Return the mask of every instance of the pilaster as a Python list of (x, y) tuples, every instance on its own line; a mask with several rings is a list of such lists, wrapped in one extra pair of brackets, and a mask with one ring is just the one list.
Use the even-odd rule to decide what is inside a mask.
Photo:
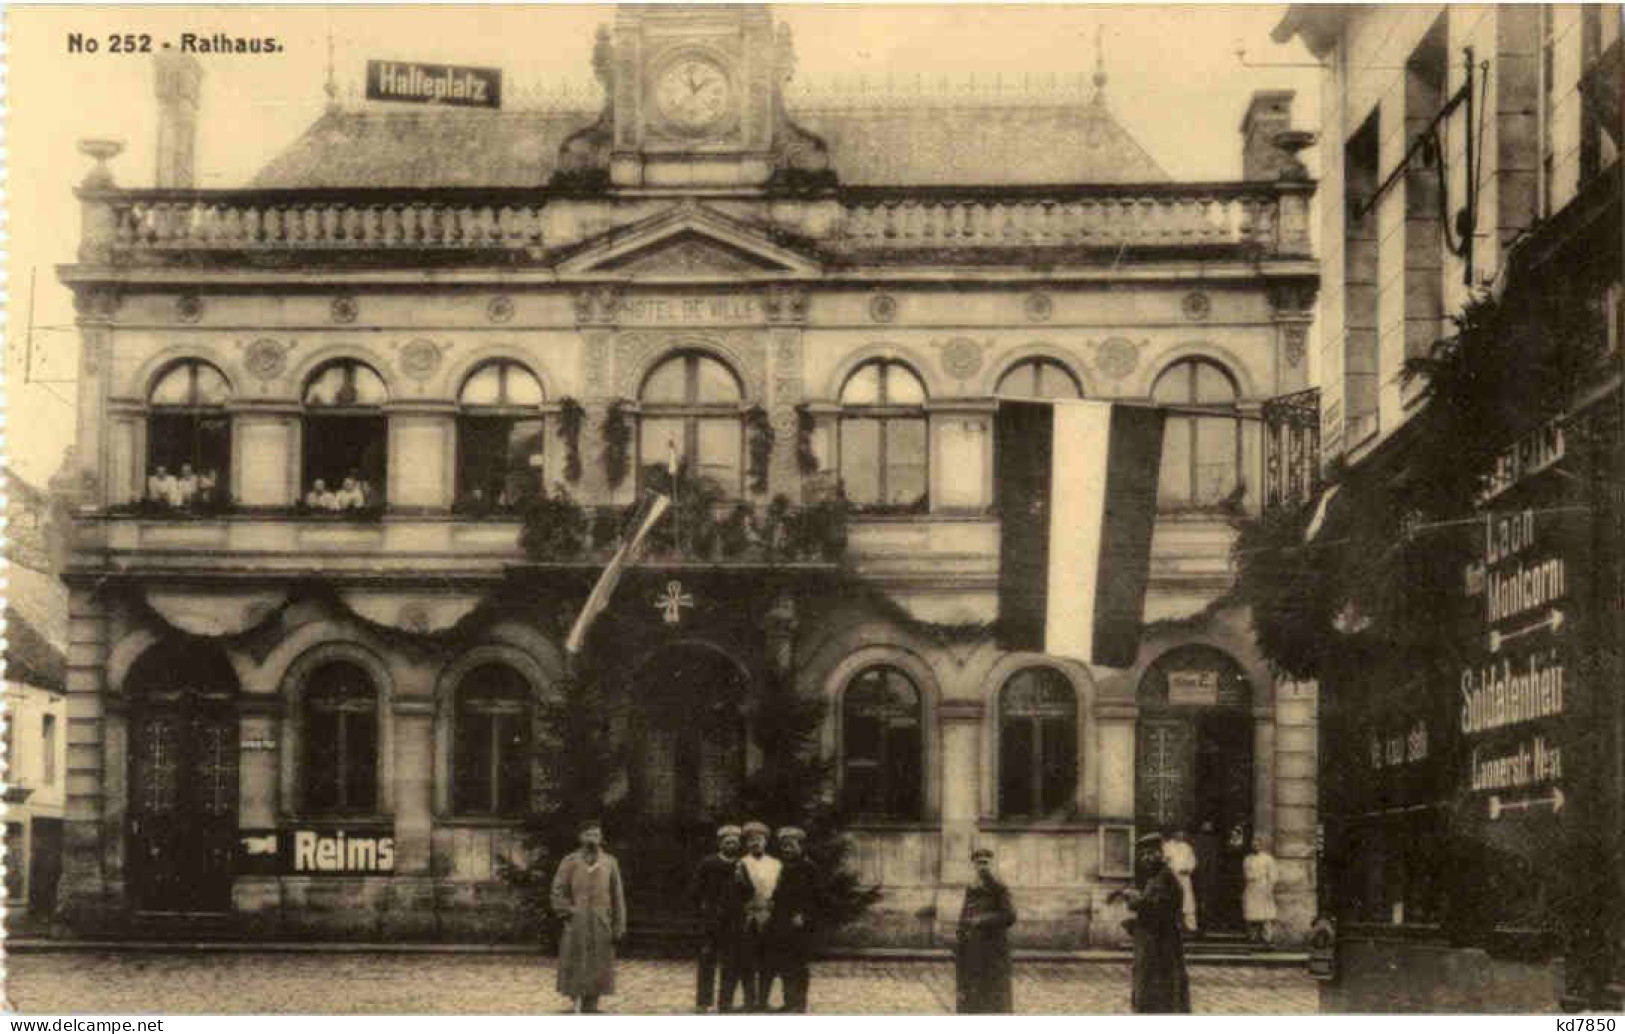
[(394, 699), (393, 715), (395, 739), (395, 796), (394, 807), (395, 873), (399, 875), (425, 875), (431, 872), (433, 743), (434, 699), (426, 692), (422, 694), (400, 695)]
[(107, 709), (104, 695), (104, 676), (107, 651), (107, 621), (103, 603), (89, 589), (74, 587), (69, 594), (69, 642), (66, 681), (66, 760), (62, 866), (55, 919), (77, 933), (108, 928), (123, 909), (123, 829), (127, 791), (125, 784), (126, 738), (122, 708)]

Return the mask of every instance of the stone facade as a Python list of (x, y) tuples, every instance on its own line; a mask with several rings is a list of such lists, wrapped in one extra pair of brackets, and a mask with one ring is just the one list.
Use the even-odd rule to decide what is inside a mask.
[[(846, 779), (858, 779), (846, 694), (870, 672), (895, 672), (915, 692), (913, 710), (886, 720), (911, 731), (914, 803), (857, 822), (856, 865), (886, 897), (848, 936), (871, 943), (921, 945), (950, 940), (972, 843), (993, 843), (1024, 910), (1018, 941), (1068, 947), (1117, 943), (1128, 846), (1148, 821), (1138, 782), (1143, 685), (1171, 651), (1206, 647), (1247, 685), (1225, 739), (1209, 739), (1248, 772), (1236, 828), (1275, 835), (1285, 936), (1300, 936), (1314, 911), (1314, 688), (1276, 682), (1256, 655), (1246, 613), (1219, 603), (1230, 584), (1228, 507), (1257, 512), (1265, 462), (1261, 404), (1309, 383), (1303, 339), (1317, 277), (1307, 242), (1308, 181), (1201, 184), (842, 186), (839, 138), (823, 144), (782, 114), (761, 48), (774, 39), (764, 12), (659, 16), (661, 38), (753, 97), (741, 126), (694, 130), (695, 162), (626, 128), (622, 84), (666, 67), (638, 55), (655, 16), (624, 10), (608, 42), (613, 148), (573, 135), (571, 189), (495, 187), (480, 193), (384, 182), (378, 195), (119, 190), (100, 166), (81, 190), (86, 216), (81, 263), (63, 274), (80, 299), (83, 358), (69, 667), (68, 863), (60, 918), (77, 930), (161, 923), (166, 891), (131, 845), (155, 843), (151, 737), (171, 706), (218, 730), (227, 756), (181, 747), (212, 778), (229, 771), (236, 794), (190, 803), (226, 823), (212, 914), (263, 936), (499, 937), (517, 933), (510, 892), (497, 871), (517, 851), (516, 822), (459, 804), (461, 693), (470, 671), (513, 670), (530, 696), (547, 695), (564, 673), (562, 642), (588, 567), (544, 564), (533, 614), (492, 613), (491, 600), (522, 566), (517, 517), (467, 510), (470, 376), (501, 360), (533, 376), (544, 400), (518, 415), (542, 424), (530, 467), (549, 486), (567, 481), (566, 411), (581, 406), (580, 475), (567, 489), (589, 508), (631, 503), (642, 468), (668, 459), (639, 432), (650, 420), (744, 420), (759, 405), (774, 433), (760, 492), (740, 445), (720, 445), (733, 495), (760, 511), (777, 495), (811, 503), (837, 478), (863, 476), (853, 419), (913, 421), (918, 446), (888, 438), (893, 471), (924, 469), (921, 495), (855, 512), (842, 570), (877, 598), (825, 593), (817, 574), (762, 601), (789, 624), (743, 623), (717, 601), (772, 581), (749, 566), (652, 560), (618, 603), (624, 620), (649, 622), (647, 647), (709, 650), (751, 680), (787, 660), (801, 691), (831, 700), (827, 742)], [(994, 637), (999, 561), (992, 418), (1020, 376), (1046, 377), (1080, 397), (1216, 404), (1180, 426), (1184, 449), (1209, 448), (1204, 475), (1188, 451), (1167, 459), (1183, 485), (1157, 523), (1142, 649), (1127, 671), (1002, 650)], [(196, 361), (218, 370), (231, 394), (209, 417), (230, 423), (218, 511), (175, 512), (146, 502), (158, 447), (154, 385)], [(336, 360), (376, 373), (388, 398), (357, 418), (381, 420), (373, 454), (383, 515), (362, 520), (305, 511), (317, 434), (337, 433), (307, 401), (311, 377)], [(1015, 678), (1036, 670), (1070, 698), (1068, 799), (1037, 817), (1010, 818), (1000, 766), (1002, 695)], [(347, 808), (315, 808), (313, 680), (336, 665), (367, 684), (368, 771)], [(681, 748), (656, 721), (637, 740), (652, 761), (626, 775), (628, 791), (665, 800), (699, 826), (720, 819), (729, 784), (703, 746), (688, 784), (658, 760)], [(281, 868), (296, 834), (338, 835), (392, 840), (388, 872), (300, 874)], [(204, 644), (226, 692), (163, 697), (145, 659), (177, 642)], [(675, 408), (648, 393), (674, 355), (731, 379), (732, 401)], [(873, 369), (921, 389), (899, 404), (852, 401), (848, 386)], [(1205, 710), (1159, 707), (1192, 753), (1213, 728)], [(631, 421), (630, 474), (614, 483), (606, 426)], [(318, 177), (324, 165), (308, 140), (272, 167)], [(1209, 397), (1168, 380), (1201, 377)], [(431, 117), (419, 146), (441, 144)]]

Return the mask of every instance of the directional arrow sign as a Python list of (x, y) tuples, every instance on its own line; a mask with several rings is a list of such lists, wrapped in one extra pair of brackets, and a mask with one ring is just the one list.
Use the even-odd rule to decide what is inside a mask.
[(1522, 811), (1549, 804), (1554, 814), (1561, 811), (1565, 805), (1566, 799), (1560, 788), (1554, 788), (1551, 796), (1514, 801), (1503, 802), (1498, 795), (1491, 795), (1488, 802), (1488, 814), (1492, 821), (1499, 819), (1503, 813), (1514, 811)]
[(1562, 610), (1554, 607), (1544, 616), (1534, 623), (1507, 633), (1492, 631), (1488, 634), (1488, 648), (1493, 653), (1498, 653), (1503, 646), (1519, 638), (1549, 627), (1555, 635), (1566, 621)]

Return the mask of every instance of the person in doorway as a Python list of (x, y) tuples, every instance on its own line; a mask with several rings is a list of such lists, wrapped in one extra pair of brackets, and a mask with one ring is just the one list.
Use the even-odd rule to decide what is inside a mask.
[(1180, 828), (1172, 831), (1164, 844), (1164, 855), (1168, 867), (1179, 884), (1182, 894), (1182, 922), (1185, 933), (1195, 933), (1198, 923), (1197, 901), (1192, 877), (1198, 867), (1197, 857), (1184, 829)]
[(1263, 949), (1269, 946), (1270, 926), (1276, 918), (1275, 886), (1277, 879), (1277, 863), (1270, 853), (1268, 839), (1263, 834), (1255, 834), (1252, 839), (1252, 848), (1243, 861), (1243, 872), (1245, 883), (1243, 895), (1243, 916), (1254, 944)]
[(1192, 840), (1192, 846), (1195, 854), (1196, 868), (1193, 880), (1197, 906), (1197, 918), (1198, 928), (1209, 932), (1214, 928), (1216, 916), (1213, 911), (1216, 903), (1220, 854), (1220, 842), (1213, 820), (1204, 820)]
[(781, 861), (765, 853), (769, 830), (766, 824), (752, 820), (743, 826), (746, 852), (738, 864), (736, 878), (742, 902), (743, 924), (740, 942), (740, 972), (744, 988), (744, 1008), (751, 1012), (765, 1012), (773, 976), (772, 961), (769, 956), (769, 925), (772, 917), (773, 901), (782, 871)]
[(769, 932), (769, 947), (773, 970), (781, 981), (784, 1013), (807, 1013), (810, 981), (811, 931), (817, 904), (818, 890), (817, 870), (805, 854), (805, 832), (797, 827), (787, 825), (779, 830), (776, 837), (782, 862), (781, 874), (773, 898)]
[(963, 1014), (1007, 1014), (1013, 1012), (1012, 969), (1008, 932), (1017, 918), (1009, 890), (993, 872), (994, 853), (983, 846), (972, 851), (971, 857), (975, 871), (974, 881), (966, 890), (958, 924), (955, 958), (956, 968), (956, 1012)]
[(577, 1013), (590, 1014), (599, 1012), (600, 996), (615, 993), (615, 948), (626, 932), (627, 918), (623, 886), (617, 860), (603, 849), (602, 826), (597, 820), (584, 821), (577, 830), (580, 847), (562, 860), (551, 885), (551, 908), (564, 924), (558, 958), (557, 991), (571, 999)]
[(695, 873), (691, 896), (700, 924), (702, 937), (697, 962), (696, 1013), (707, 1013), (715, 1003), (718, 1013), (732, 1012), (739, 979), (739, 951), (742, 920), (742, 904), (734, 876), (739, 861), (743, 834), (738, 826), (726, 825), (717, 830), (718, 852), (701, 860)]
[(1178, 882), (1165, 863), (1161, 836), (1154, 833), (1142, 837), (1137, 843), (1139, 861), (1148, 875), (1142, 888), (1122, 892), (1129, 908), (1135, 912), (1131, 1007), (1134, 1013), (1189, 1013), (1191, 1008), (1181, 929), (1182, 893)]

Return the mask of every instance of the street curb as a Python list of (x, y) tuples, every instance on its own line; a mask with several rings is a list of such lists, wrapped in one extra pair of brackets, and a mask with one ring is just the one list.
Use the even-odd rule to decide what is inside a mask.
[[(129, 940), (68, 940), (33, 938), (8, 939), (4, 945), (6, 954), (54, 954), (93, 952), (138, 953), (301, 954), (398, 954), (403, 955), (538, 956), (544, 953), (532, 946), (382, 942), (172, 942)], [(1293, 952), (1192, 954), (1186, 957), (1187, 966), (1274, 968), (1304, 967), (1308, 954)], [(949, 948), (840, 949), (818, 956), (819, 961), (852, 961), (943, 962), (954, 958)], [(1131, 951), (1053, 951), (1016, 949), (1012, 954), (1016, 961), (1073, 964), (1131, 963)]]

